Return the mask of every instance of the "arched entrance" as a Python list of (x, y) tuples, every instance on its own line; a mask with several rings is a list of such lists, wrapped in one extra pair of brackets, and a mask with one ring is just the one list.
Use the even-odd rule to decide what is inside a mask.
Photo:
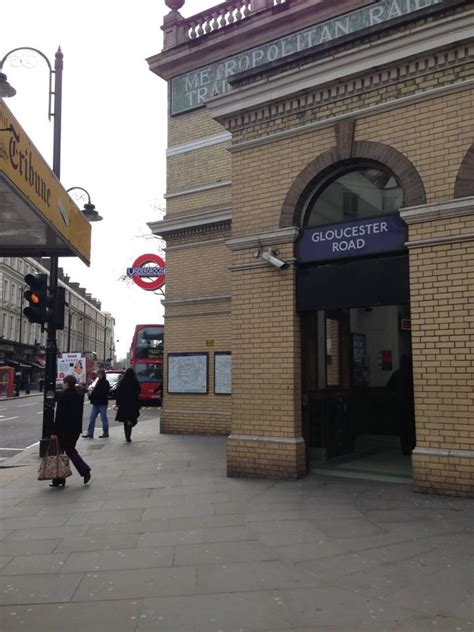
[(306, 442), (308, 467), (337, 467), (347, 473), (359, 474), (372, 468), (396, 479), (410, 476), (410, 454), (415, 445), (415, 430), (411, 352), (408, 255), (406, 249), (406, 228), (397, 211), (406, 204), (406, 192), (400, 177), (384, 163), (368, 158), (340, 161), (325, 168), (305, 186), (296, 206), (301, 224), (301, 234), (297, 247), (297, 310), (301, 316), (302, 352), (303, 434)]

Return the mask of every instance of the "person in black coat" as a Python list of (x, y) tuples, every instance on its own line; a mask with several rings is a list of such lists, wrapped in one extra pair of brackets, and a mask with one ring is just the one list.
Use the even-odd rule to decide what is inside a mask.
[(89, 399), (91, 403), (91, 411), (89, 420), (89, 424), (87, 432), (83, 437), (92, 439), (94, 436), (95, 424), (97, 416), (100, 413), (102, 424), (103, 434), (98, 437), (101, 438), (109, 438), (109, 425), (107, 416), (108, 398), (110, 387), (105, 371), (101, 369), (98, 372), (98, 377), (95, 385), (89, 396)]
[(410, 358), (406, 355), (402, 355), (400, 361), (400, 366), (398, 370), (394, 371), (387, 384), (388, 389), (391, 391), (398, 417), (401, 448), (403, 455), (410, 455), (416, 444), (415, 416), (414, 407), (414, 392), (412, 366)]
[[(84, 484), (88, 483), (91, 477), (91, 469), (80, 456), (75, 447), (82, 430), (83, 402), (83, 397), (76, 389), (76, 378), (72, 375), (68, 375), (63, 379), (64, 388), (63, 392), (59, 398), (57, 405), (54, 425), (51, 439), (57, 438), (59, 443), (59, 448), (64, 451), (84, 480)], [(51, 486), (56, 487), (65, 485), (65, 479), (53, 479)]]
[(116, 421), (124, 423), (124, 432), (127, 443), (131, 443), (131, 438), (132, 428), (136, 425), (139, 415), (140, 403), (139, 399), (140, 391), (140, 386), (134, 369), (130, 367), (125, 372), (117, 388), (116, 404), (115, 409), (117, 409)]

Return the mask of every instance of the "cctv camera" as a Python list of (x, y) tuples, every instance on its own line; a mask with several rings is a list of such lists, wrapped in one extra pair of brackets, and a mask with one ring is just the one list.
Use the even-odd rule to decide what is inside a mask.
[(275, 252), (270, 249), (262, 253), (262, 258), (273, 266), (278, 269), (287, 269), (289, 266), (289, 264), (275, 256)]

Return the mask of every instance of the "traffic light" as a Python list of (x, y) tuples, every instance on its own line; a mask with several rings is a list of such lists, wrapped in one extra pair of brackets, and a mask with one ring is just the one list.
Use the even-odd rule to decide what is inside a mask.
[(28, 301), (29, 306), (24, 308), (23, 312), (30, 322), (44, 325), (48, 319), (48, 299), (47, 292), (48, 278), (47, 274), (29, 274), (24, 277), (25, 283), (30, 287), (24, 293), (24, 298)]

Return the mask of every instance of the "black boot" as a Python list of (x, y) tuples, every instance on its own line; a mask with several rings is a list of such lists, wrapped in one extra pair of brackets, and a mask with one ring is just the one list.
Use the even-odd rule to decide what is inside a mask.
[(124, 431), (125, 437), (127, 442), (131, 442), (131, 438), (132, 426), (125, 422), (124, 425)]
[(50, 487), (60, 487), (60, 486), (64, 487), (66, 482), (64, 478), (55, 478), (57, 479), (53, 479), (50, 485)]

